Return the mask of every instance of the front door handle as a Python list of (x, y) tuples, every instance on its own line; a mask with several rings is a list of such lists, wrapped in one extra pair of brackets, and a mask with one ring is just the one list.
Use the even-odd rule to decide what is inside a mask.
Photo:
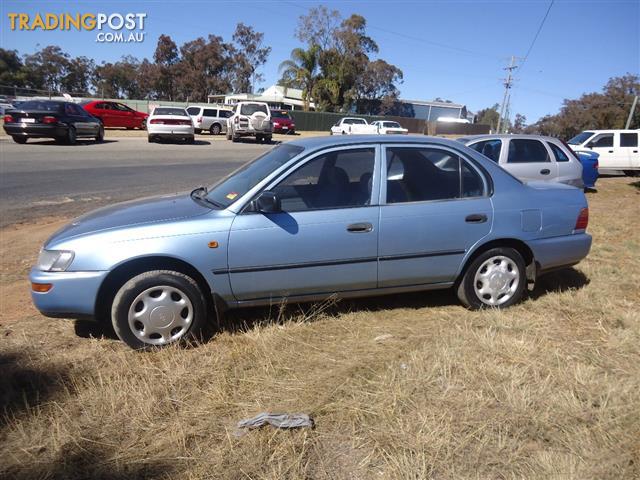
[(468, 223), (483, 223), (487, 221), (487, 215), (483, 214), (471, 214), (466, 217), (465, 220)]
[(550, 170), (548, 169), (542, 169), (541, 171), (540, 169), (540, 174), (545, 175), (546, 175), (550, 174)]
[(356, 223), (352, 224), (347, 227), (347, 231), (351, 233), (367, 233), (372, 231), (373, 230), (373, 226), (372, 224), (367, 222), (362, 222), (364, 223)]

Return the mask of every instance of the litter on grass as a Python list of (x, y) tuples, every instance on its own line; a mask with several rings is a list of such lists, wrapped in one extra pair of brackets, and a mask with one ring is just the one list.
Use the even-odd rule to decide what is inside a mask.
[[(241, 420), (236, 426), (240, 429), (256, 429), (268, 424), (276, 428), (285, 429), (289, 429), (307, 427), (314, 428), (314, 421), (309, 415), (301, 413), (292, 414), (280, 413), (273, 413), (263, 412), (251, 418)], [(239, 434), (243, 434), (245, 432), (238, 432)]]

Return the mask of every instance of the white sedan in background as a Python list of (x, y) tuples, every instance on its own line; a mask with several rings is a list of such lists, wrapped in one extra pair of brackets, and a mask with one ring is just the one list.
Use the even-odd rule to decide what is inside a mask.
[(153, 111), (147, 120), (148, 141), (151, 143), (162, 138), (185, 141), (187, 143), (194, 143), (194, 136), (195, 132), (192, 119), (185, 108), (177, 107), (168, 107), (158, 106)]
[(375, 121), (370, 125), (377, 126), (379, 134), (402, 134), (404, 135), (408, 134), (408, 129), (402, 127), (398, 122), (392, 121), (386, 121), (378, 120), (380, 121)]

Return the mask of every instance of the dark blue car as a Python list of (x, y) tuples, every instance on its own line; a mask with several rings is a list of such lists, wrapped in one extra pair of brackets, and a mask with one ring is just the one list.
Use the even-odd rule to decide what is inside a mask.
[(577, 151), (575, 152), (582, 165), (583, 169), (582, 176), (585, 188), (595, 189), (595, 184), (599, 176), (599, 161), (598, 163), (599, 154), (592, 151)]

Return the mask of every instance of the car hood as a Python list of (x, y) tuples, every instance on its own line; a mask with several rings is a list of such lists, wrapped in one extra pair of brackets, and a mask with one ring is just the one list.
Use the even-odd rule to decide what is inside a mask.
[(187, 194), (172, 195), (146, 198), (117, 204), (95, 210), (77, 218), (52, 235), (47, 241), (45, 245), (79, 236), (111, 229), (189, 218), (209, 213), (212, 209), (196, 202)]

